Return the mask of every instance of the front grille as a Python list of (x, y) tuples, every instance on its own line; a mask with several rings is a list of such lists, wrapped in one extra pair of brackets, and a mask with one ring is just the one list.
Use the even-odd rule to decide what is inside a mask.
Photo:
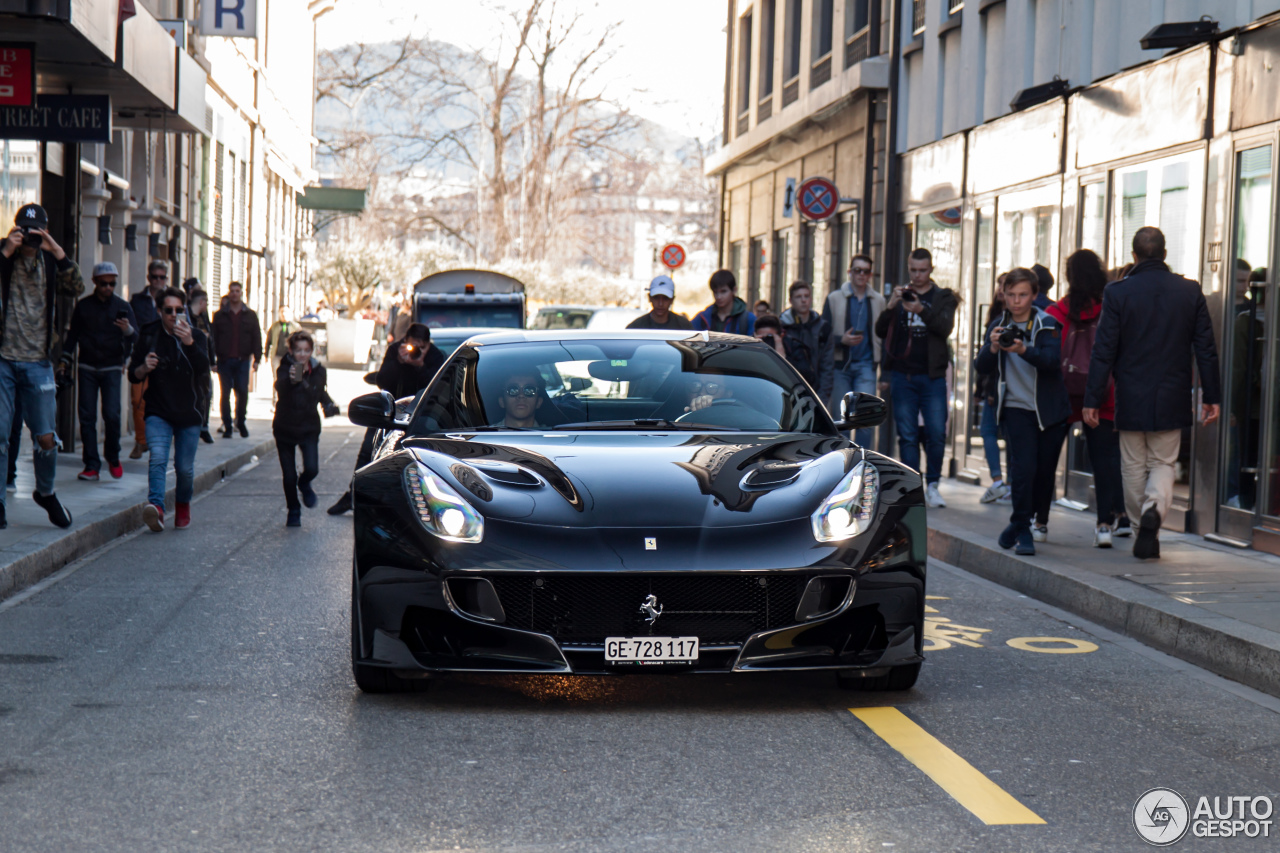
[[(703, 644), (741, 643), (754, 633), (795, 624), (796, 609), (808, 576), (752, 573), (718, 574), (573, 574), (518, 574), (486, 575), (497, 591), (506, 615), (505, 626), (548, 634), (564, 644), (597, 644), (612, 636), (697, 636)], [(655, 596), (663, 611), (651, 626), (640, 608), (650, 594)]]

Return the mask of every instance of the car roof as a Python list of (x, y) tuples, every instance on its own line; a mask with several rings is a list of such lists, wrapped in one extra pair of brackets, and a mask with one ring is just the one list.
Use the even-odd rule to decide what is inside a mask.
[(738, 344), (761, 343), (757, 338), (746, 336), (713, 332), (693, 332), (686, 330), (593, 330), (589, 329), (573, 330), (494, 330), (471, 337), (468, 342), (479, 346), (531, 342), (541, 342), (611, 340), (645, 340), (668, 341), (693, 340)]

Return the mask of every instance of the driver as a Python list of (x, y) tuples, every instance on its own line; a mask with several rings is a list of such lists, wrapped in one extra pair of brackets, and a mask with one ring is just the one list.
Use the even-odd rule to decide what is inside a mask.
[(535, 372), (526, 372), (522, 371), (508, 375), (501, 387), (498, 406), (505, 411), (505, 418), (491, 426), (521, 429), (530, 429), (542, 426), (537, 420), (536, 414), (544, 402), (544, 381), (540, 375)]
[(691, 400), (689, 406), (685, 407), (685, 412), (697, 411), (711, 406), (716, 400), (732, 398), (726, 377), (718, 376), (709, 376), (693, 382), (690, 388)]

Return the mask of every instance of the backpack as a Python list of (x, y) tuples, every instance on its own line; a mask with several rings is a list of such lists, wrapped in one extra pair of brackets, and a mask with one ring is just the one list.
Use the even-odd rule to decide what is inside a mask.
[(1094, 345), (1099, 317), (1088, 320), (1072, 320), (1068, 334), (1062, 344), (1061, 353), (1061, 369), (1064, 383), (1069, 397), (1083, 397), (1086, 393), (1092, 349)]

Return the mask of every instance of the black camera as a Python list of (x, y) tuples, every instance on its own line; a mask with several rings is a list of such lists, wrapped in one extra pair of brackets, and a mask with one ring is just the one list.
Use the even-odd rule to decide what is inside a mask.
[(1024, 341), (1028, 340), (1028, 335), (1022, 328), (1014, 326), (1008, 326), (1003, 329), (997, 338), (998, 345), (1003, 348), (1009, 348), (1014, 346), (1017, 341)]
[(23, 228), (23, 246), (30, 248), (40, 248), (43, 244), (43, 239), (42, 235), (29, 228)]
[(918, 301), (919, 297), (913, 290), (908, 287), (903, 290), (901, 297), (903, 302), (914, 302)]

